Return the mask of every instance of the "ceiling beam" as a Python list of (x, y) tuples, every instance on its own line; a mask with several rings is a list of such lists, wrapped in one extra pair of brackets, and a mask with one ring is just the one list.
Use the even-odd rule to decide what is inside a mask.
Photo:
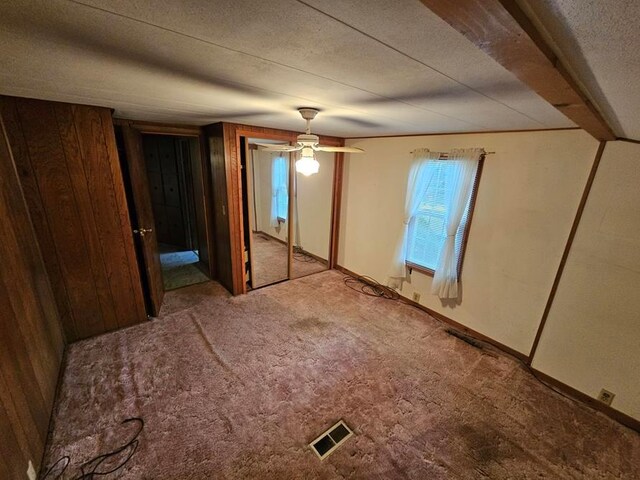
[(614, 140), (616, 137), (607, 123), (572, 78), (532, 23), (514, 0), (421, 0), (423, 4), (508, 70), (534, 91), (583, 129), (599, 140)]

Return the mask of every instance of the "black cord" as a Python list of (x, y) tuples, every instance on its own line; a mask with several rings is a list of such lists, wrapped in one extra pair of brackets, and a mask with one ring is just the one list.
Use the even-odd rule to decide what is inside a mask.
[(369, 296), (375, 297), (379, 297), (391, 300), (401, 300), (401, 298), (397, 291), (391, 288), (381, 284), (371, 277), (365, 276), (358, 276), (354, 277), (348, 275), (344, 277), (344, 284), (351, 289)]
[(301, 248), (303, 247), (294, 246), (293, 249), (293, 256), (296, 261), (304, 262), (307, 263), (311, 263), (316, 262), (316, 259), (309, 255), (306, 251)]
[[(98, 476), (105, 476), (115, 472), (128, 463), (137, 450), (139, 443), (138, 437), (144, 428), (144, 422), (142, 418), (136, 417), (132, 417), (124, 420), (120, 425), (124, 425), (130, 422), (138, 422), (139, 428), (133, 437), (126, 443), (122, 446), (110, 452), (95, 457), (79, 466), (81, 474), (70, 480), (92, 480)], [(46, 472), (41, 480), (59, 480), (65, 472), (71, 461), (70, 457), (65, 455), (56, 461)], [(126, 452), (126, 457), (111, 468), (109, 467), (102, 471), (98, 471), (98, 468), (105, 462), (123, 453)], [(63, 467), (58, 467), (63, 463)]]
[[(400, 302), (418, 309), (424, 313), (419, 307), (403, 298), (395, 289), (381, 284), (371, 277), (359, 275), (357, 276), (346, 275), (343, 279), (345, 285), (351, 289), (369, 296), (383, 298)], [(538, 376), (535, 370), (523, 360), (517, 357), (507, 353), (483, 341), (474, 338), (472, 342), (465, 340), (466, 335), (452, 328), (447, 324), (446, 332), (451, 335), (464, 341), (477, 348), (485, 350), (484, 346), (489, 346), (493, 350), (498, 351), (502, 354), (508, 355), (516, 360), (541, 384), (556, 393), (578, 405), (584, 405), (584, 402), (566, 394), (552, 385), (549, 384)], [(444, 326), (445, 322), (440, 319), (430, 315), (435, 320)]]

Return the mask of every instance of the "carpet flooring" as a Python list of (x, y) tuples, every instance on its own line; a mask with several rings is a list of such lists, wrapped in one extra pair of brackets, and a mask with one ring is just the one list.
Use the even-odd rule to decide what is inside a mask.
[[(253, 284), (254, 288), (265, 286), (287, 279), (288, 274), (287, 271), (288, 255), (287, 246), (277, 240), (259, 232), (254, 232), (252, 240), (253, 253), (252, 258), (253, 263), (252, 268), (252, 272), (254, 276), (254, 280)], [(328, 269), (327, 264), (319, 261), (310, 256), (298, 253), (293, 257), (292, 276), (295, 278), (319, 272)]]
[[(364, 296), (344, 286), (342, 274), (329, 271), (260, 289), (239, 297), (231, 297), (214, 281), (167, 293), (160, 319), (70, 345), (44, 461), (47, 466), (65, 454), (72, 458), (64, 478), (78, 476), (78, 464), (123, 444), (131, 435), (131, 427), (118, 425), (127, 417), (142, 417), (145, 423), (135, 455), (114, 475), (99, 478), (159, 479), (640, 479), (640, 435), (603, 415), (558, 394), (538, 382), (517, 360), (490, 349), (477, 349), (445, 332), (447, 327), (415, 308), (388, 300)], [(323, 462), (306, 445), (341, 418), (356, 434)]]
[(160, 246), (160, 260), (164, 287), (165, 291), (208, 281), (209, 279), (198, 267), (199, 258), (197, 254), (191, 250), (187, 251), (176, 251), (174, 247)]

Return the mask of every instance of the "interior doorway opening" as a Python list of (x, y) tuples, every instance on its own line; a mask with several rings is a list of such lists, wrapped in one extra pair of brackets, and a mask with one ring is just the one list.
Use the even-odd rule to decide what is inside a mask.
[(216, 277), (212, 256), (215, 249), (210, 213), (212, 206), (212, 187), (209, 181), (211, 173), (203, 151), (204, 138), (200, 127), (179, 127), (122, 120), (116, 120), (115, 125), (116, 140), (129, 208), (129, 213), (136, 254), (148, 315), (156, 316), (160, 313), (165, 291), (204, 282)]
[(198, 229), (197, 206), (198, 185), (201, 181), (197, 174), (199, 170), (192, 165), (199, 159), (198, 142), (197, 138), (150, 134), (142, 134), (143, 152), (148, 181), (159, 252), (164, 291), (170, 290), (210, 280), (201, 261)]

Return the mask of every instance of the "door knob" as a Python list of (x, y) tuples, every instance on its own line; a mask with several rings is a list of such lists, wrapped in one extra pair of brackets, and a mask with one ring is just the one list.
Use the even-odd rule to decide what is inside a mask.
[(151, 229), (142, 228), (138, 229), (133, 230), (133, 233), (139, 234), (143, 238), (146, 233), (150, 233), (154, 230)]

